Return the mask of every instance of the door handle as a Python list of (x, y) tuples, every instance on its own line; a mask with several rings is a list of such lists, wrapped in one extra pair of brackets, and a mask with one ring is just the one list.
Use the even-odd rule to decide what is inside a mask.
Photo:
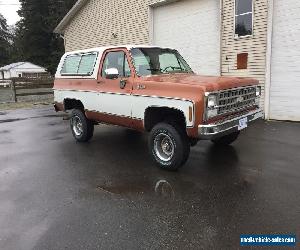
[(97, 83), (98, 84), (104, 83), (104, 81), (102, 80), (98, 80)]
[(127, 81), (128, 80), (120, 80), (120, 88), (123, 89), (126, 87)]

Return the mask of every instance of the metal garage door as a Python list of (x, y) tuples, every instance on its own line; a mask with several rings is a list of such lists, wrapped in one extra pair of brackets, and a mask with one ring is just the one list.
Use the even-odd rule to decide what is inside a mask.
[(220, 13), (219, 0), (182, 0), (177, 2), (157, 7), (153, 9), (153, 44), (161, 46), (172, 47), (178, 50), (188, 62), (195, 72), (208, 75), (220, 75)]
[(287, 120), (300, 121), (300, 13), (300, 0), (274, 0), (273, 29), (272, 49), (271, 70), (270, 102), (270, 119)]

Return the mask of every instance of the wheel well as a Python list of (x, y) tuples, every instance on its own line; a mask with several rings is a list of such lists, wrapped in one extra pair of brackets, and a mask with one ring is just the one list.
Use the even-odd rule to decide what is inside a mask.
[(184, 115), (182, 111), (179, 110), (174, 108), (162, 107), (150, 107), (146, 109), (145, 114), (144, 123), (145, 129), (146, 131), (150, 131), (154, 126), (160, 122), (162, 122), (175, 123), (181, 127), (181, 128), (186, 129), (186, 120)]
[(68, 110), (74, 109), (78, 109), (84, 111), (84, 106), (81, 101), (74, 99), (65, 99), (64, 102), (64, 107), (65, 111)]

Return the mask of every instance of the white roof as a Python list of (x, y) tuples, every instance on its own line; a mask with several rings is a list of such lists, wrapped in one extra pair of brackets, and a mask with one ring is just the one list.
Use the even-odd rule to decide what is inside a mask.
[(13, 63), (2, 67), (1, 66), (0, 71), (10, 71), (8, 70), (19, 68), (21, 65), (23, 70), (25, 68), (32, 69), (30, 68), (38, 69), (36, 68), (41, 69), (46, 71), (46, 69), (45, 68), (34, 64), (29, 62), (16, 62), (18, 63)]
[[(65, 53), (65, 56), (72, 54), (86, 53), (93, 52), (97, 52), (102, 53), (106, 50), (109, 49), (125, 48), (127, 48), (125, 49), (130, 50), (134, 48), (161, 48), (160, 46), (148, 45), (121, 45), (117, 46), (112, 46), (98, 47), (81, 50), (72, 51), (68, 52)], [(166, 48), (165, 46), (164, 48)]]
[(16, 62), (18, 63), (13, 63), (2, 67), (1, 66), (0, 71), (8, 71), (13, 68), (15, 68), (25, 63), (26, 62)]

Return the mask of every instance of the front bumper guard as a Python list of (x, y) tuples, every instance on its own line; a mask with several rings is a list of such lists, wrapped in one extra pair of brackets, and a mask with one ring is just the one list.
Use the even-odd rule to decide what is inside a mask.
[(206, 139), (208, 140), (213, 139), (235, 132), (239, 130), (239, 120), (240, 120), (247, 117), (248, 124), (263, 117), (263, 111), (259, 109), (260, 110), (255, 110), (229, 120), (223, 121), (222, 122), (203, 125), (199, 125), (198, 128), (198, 135), (199, 139)]

